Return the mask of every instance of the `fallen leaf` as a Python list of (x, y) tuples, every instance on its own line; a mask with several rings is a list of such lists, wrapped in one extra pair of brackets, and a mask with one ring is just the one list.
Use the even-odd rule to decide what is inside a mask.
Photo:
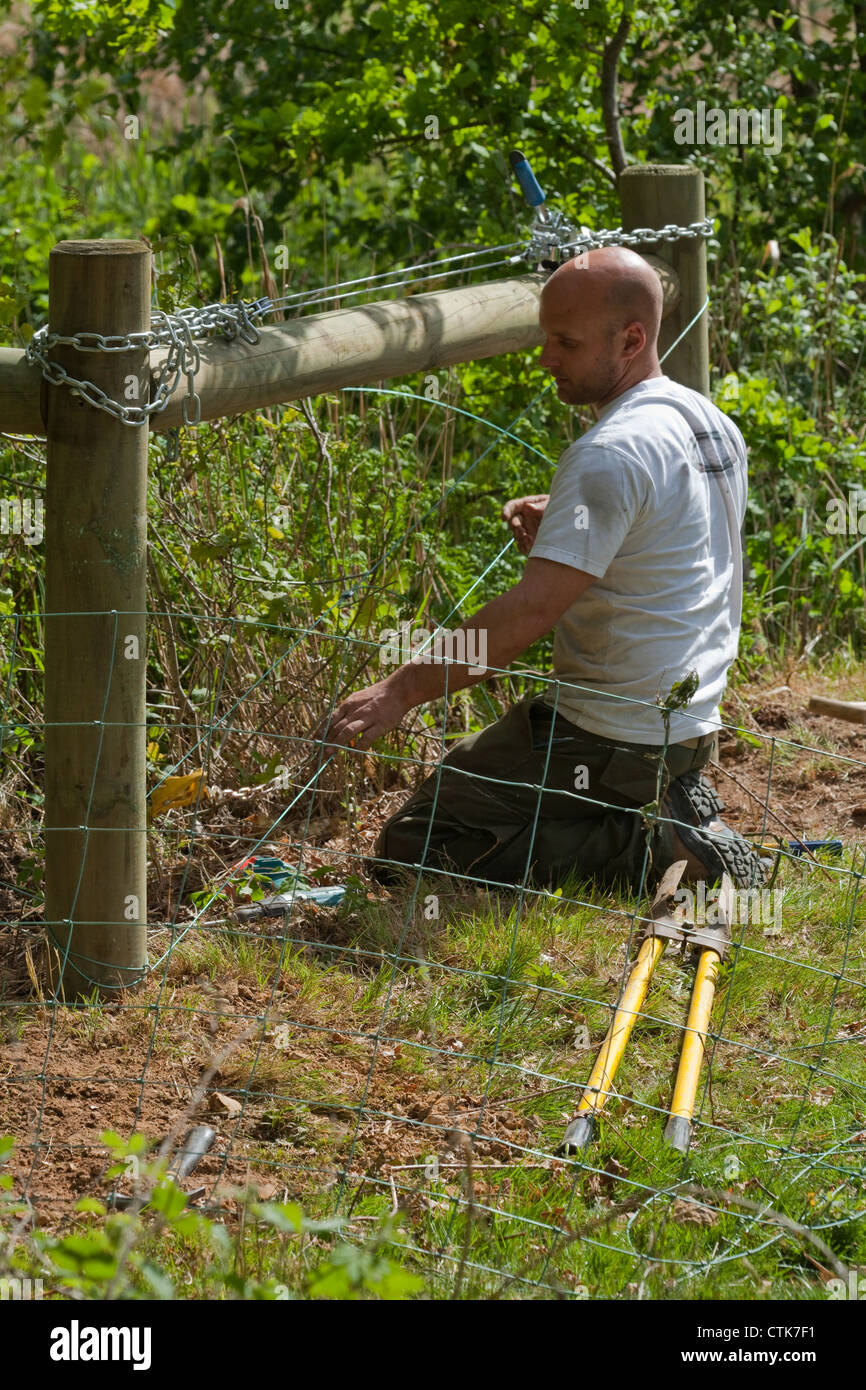
[(154, 818), (168, 810), (196, 804), (199, 798), (206, 791), (203, 768), (187, 775), (166, 777), (154, 788), (149, 799), (150, 818)]
[(208, 1109), (212, 1112), (225, 1114), (231, 1116), (237, 1116), (242, 1110), (242, 1103), (235, 1098), (219, 1092), (213, 1092), (210, 1098)]
[(671, 1208), (671, 1218), (682, 1223), (710, 1226), (716, 1224), (717, 1214), (707, 1207), (695, 1202), (676, 1198)]
[(271, 1040), (275, 1048), (282, 1051), (286, 1051), (290, 1049), (294, 1041), (292, 1025), (286, 1023), (282, 1023), (275, 1028), (271, 1037)]
[(818, 1272), (819, 1278), (825, 1284), (838, 1277), (833, 1271), (822, 1265), (805, 1250), (803, 1252), (804, 1257), (815, 1267)]
[(628, 1175), (629, 1171), (627, 1167), (612, 1156), (606, 1162), (603, 1174), (598, 1175), (601, 1187), (609, 1192), (617, 1191), (619, 1182)]
[(810, 1099), (812, 1103), (818, 1106), (827, 1106), (835, 1093), (835, 1088), (828, 1086), (829, 1087), (818, 1088), (810, 1093)]

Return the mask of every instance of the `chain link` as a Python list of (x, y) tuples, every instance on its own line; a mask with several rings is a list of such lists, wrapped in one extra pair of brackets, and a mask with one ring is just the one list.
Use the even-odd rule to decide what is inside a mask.
[(660, 229), (638, 228), (626, 233), (622, 228), (577, 233), (559, 212), (546, 212), (545, 216), (537, 219), (532, 228), (526, 259), (538, 262), (555, 258), (560, 262), (588, 251), (615, 245), (630, 247), (647, 246), (660, 241), (691, 240), (710, 237), (714, 230), (713, 219), (707, 218), (682, 226), (668, 223)]
[[(80, 332), (69, 335), (53, 333), (46, 327), (37, 330), (26, 350), (27, 361), (40, 364), (44, 378), (51, 384), (67, 386), (76, 395), (125, 424), (136, 427), (147, 424), (149, 418), (165, 409), (182, 376), (186, 378), (186, 392), (183, 402), (183, 421), (190, 426), (201, 421), (201, 400), (195, 389), (195, 377), (200, 367), (198, 340), (215, 331), (221, 332), (226, 340), (240, 338), (252, 345), (260, 340), (253, 320), (271, 309), (271, 300), (264, 298), (249, 304), (211, 304), (196, 308), (183, 309), (174, 314), (155, 311), (150, 330), (122, 335), (105, 335), (93, 332)], [(129, 405), (113, 400), (96, 383), (76, 377), (46, 355), (58, 346), (70, 347), (80, 352), (119, 353), (168, 347), (168, 352), (152, 382), (151, 398), (145, 405)]]
[(699, 221), (691, 223), (684, 227), (673, 224), (667, 224), (660, 229), (637, 228), (628, 234), (620, 228), (615, 231), (605, 231), (584, 235), (566, 244), (565, 249), (569, 249), (586, 246), (586, 250), (617, 244), (629, 247), (652, 244), (659, 241), (690, 240), (710, 237), (714, 229), (713, 219), (707, 218)]
[[(216, 331), (230, 341), (238, 337), (253, 345), (260, 340), (253, 320), (275, 309), (271, 299), (263, 298), (247, 304), (214, 304), (182, 309), (172, 315), (156, 310), (150, 330), (122, 335), (105, 335), (89, 331), (65, 335), (50, 332), (46, 326), (36, 331), (26, 350), (27, 361), (40, 364), (44, 378), (51, 384), (68, 386), (72, 393), (127, 425), (138, 427), (165, 409), (182, 376), (187, 380), (182, 409), (184, 425), (193, 426), (201, 421), (201, 399), (195, 388), (195, 378), (200, 366), (199, 340)], [(711, 236), (714, 228), (710, 217), (684, 226), (668, 224), (660, 229), (639, 228), (627, 233), (621, 228), (579, 233), (557, 212), (548, 211), (534, 223), (523, 257), (529, 262), (542, 262), (555, 256), (559, 262), (588, 251), (614, 245), (641, 247), (662, 241), (687, 240)], [(127, 405), (113, 400), (95, 383), (74, 377), (47, 355), (57, 346), (70, 347), (80, 352), (124, 353), (137, 349), (151, 350), (168, 346), (167, 354), (151, 382), (151, 399), (143, 405)]]

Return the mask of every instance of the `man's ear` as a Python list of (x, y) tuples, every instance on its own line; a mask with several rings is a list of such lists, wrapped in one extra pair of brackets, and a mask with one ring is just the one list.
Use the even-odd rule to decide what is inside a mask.
[(643, 324), (638, 321), (634, 321), (626, 326), (624, 333), (624, 354), (631, 360), (640, 355), (646, 346), (648, 340), (646, 330)]

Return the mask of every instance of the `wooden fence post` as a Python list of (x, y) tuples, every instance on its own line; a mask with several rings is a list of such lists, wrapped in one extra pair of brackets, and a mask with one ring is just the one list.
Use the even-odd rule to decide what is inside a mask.
[[(694, 166), (647, 165), (627, 167), (620, 175), (618, 185), (620, 194), (623, 230), (631, 231), (638, 227), (658, 228), (670, 223), (683, 227), (706, 218), (703, 171)], [(659, 337), (659, 357), (683, 333), (704, 304), (707, 297), (707, 269), (706, 238), (699, 238), (656, 243), (653, 247), (654, 256), (670, 265), (679, 277), (680, 296), (676, 307), (662, 322)], [(707, 307), (663, 365), (663, 372), (672, 379), (709, 397), (709, 311)], [(712, 756), (717, 760), (719, 745), (716, 733)]]
[[(111, 994), (140, 980), (146, 961), (145, 676), (147, 426), (130, 426), (87, 403), (68, 386), (43, 384), (43, 411), (47, 433), (45, 683), (45, 764), (46, 924), (52, 979), (56, 992), (67, 1000), (94, 991)], [(150, 327), (151, 253), (143, 243), (130, 241), (65, 241), (53, 247), (49, 268), (49, 329), (63, 335), (85, 332), (123, 335)], [(96, 383), (113, 401), (142, 406), (148, 399), (149, 353), (146, 347), (106, 354), (57, 345), (50, 354), (71, 376)]]
[[(623, 229), (630, 232), (638, 227), (658, 228), (666, 224), (688, 225), (705, 217), (703, 172), (695, 166), (633, 165), (623, 171), (618, 179)], [(680, 289), (679, 303), (663, 323), (659, 338), (659, 355), (676, 340), (704, 304), (707, 294), (706, 239), (696, 238), (653, 244), (652, 254), (671, 265), (678, 277)], [(709, 397), (709, 352), (708, 311), (705, 311), (664, 364), (663, 371), (672, 379)]]

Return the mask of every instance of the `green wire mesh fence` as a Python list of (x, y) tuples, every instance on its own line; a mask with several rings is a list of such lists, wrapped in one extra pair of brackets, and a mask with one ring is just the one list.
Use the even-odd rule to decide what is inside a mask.
[[(381, 824), (477, 718), (457, 696), (426, 712), (378, 751), (331, 753), (311, 732), (344, 695), (378, 671), (379, 644), (351, 630), (377, 564), (354, 577), (315, 625), (213, 617), (158, 604), (148, 618), (156, 665), (179, 645), (218, 639), (223, 650), (206, 703), (177, 709), (152, 690), (148, 739), (164, 729), (184, 752), (150, 777), (148, 970), (138, 988), (63, 1006), (46, 992), (39, 959), (46, 935), (38, 890), (39, 836), (37, 799), (21, 800), (4, 833), (16, 873), (3, 884), (5, 1079), (1, 1129), (16, 1135), (16, 1188), (52, 1220), (66, 1220), (79, 1198), (130, 1192), (130, 1183), (109, 1177), (103, 1130), (158, 1138), (204, 1120), (217, 1137), (195, 1171), (202, 1208), (231, 1216), (248, 1184), (266, 1200), (297, 1200), (316, 1217), (339, 1216), (351, 1241), (396, 1212), (403, 1222), (394, 1244), (440, 1296), (709, 1297), (714, 1295), (816, 1297), (863, 1259), (864, 1043), (863, 841), (829, 796), (790, 822), (797, 789), (863, 787), (866, 759), (808, 740), (726, 724), (710, 776), (732, 806), (737, 828), (757, 845), (774, 840), (775, 880), (761, 895), (742, 895), (713, 1010), (688, 1153), (670, 1150), (662, 1141), (691, 989), (691, 967), (674, 942), (661, 959), (591, 1145), (577, 1156), (556, 1153), (630, 973), (653, 887), (649, 852), (630, 888), (593, 886), (576, 871), (551, 886), (532, 881), (536, 810), (521, 880), (499, 883), (472, 872), (449, 874), (423, 859), (384, 886), (368, 873)], [(39, 713), (19, 693), (35, 612), (3, 615), (4, 734), (16, 749), (40, 733)], [(492, 719), (520, 692), (558, 686), (547, 677), (501, 672), (481, 696)], [(799, 841), (813, 831), (838, 833), (841, 853), (802, 853)], [(461, 618), (478, 580), (440, 622)], [(280, 915), (266, 915), (268, 899), (287, 896)], [(552, 757), (553, 723), (541, 754)]]

